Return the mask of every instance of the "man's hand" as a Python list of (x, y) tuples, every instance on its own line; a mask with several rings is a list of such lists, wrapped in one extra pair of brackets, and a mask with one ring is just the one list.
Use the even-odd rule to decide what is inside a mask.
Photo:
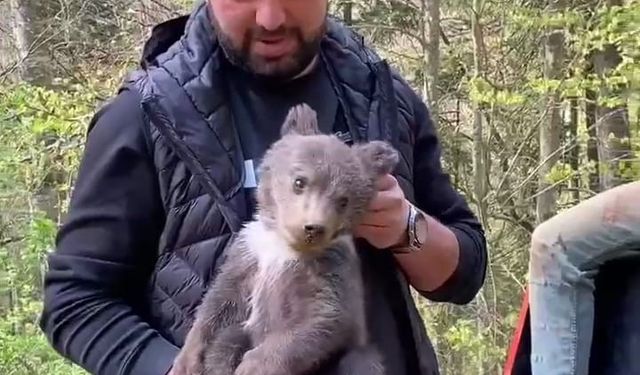
[(359, 226), (355, 228), (355, 236), (366, 239), (370, 244), (379, 249), (387, 248), (406, 241), (406, 237), (407, 221), (410, 210), (409, 202), (406, 200), (405, 196), (396, 179), (392, 175), (388, 174), (377, 180), (377, 187), (378, 191), (376, 196), (370, 204), (368, 213), (364, 216), (363, 220)]
[[(459, 246), (455, 235), (449, 228), (427, 214), (425, 225), (429, 233), (423, 246), (427, 251), (420, 251), (412, 253), (395, 255), (398, 264), (407, 276), (412, 286), (420, 291), (432, 291), (439, 287), (452, 275), (458, 264)], [(408, 244), (407, 228), (410, 205), (397, 181), (392, 175), (384, 175), (377, 183), (378, 193), (371, 203), (362, 223), (355, 230), (355, 236), (363, 238), (376, 248), (383, 249)]]

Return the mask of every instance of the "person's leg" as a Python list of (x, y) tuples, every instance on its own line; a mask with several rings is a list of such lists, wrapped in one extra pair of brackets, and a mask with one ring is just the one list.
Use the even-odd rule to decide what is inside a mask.
[(593, 303), (594, 277), (600, 265), (606, 260), (625, 256), (631, 249), (640, 247), (640, 180), (611, 189), (578, 204), (543, 223), (534, 231), (531, 242), (529, 272), (529, 295), (532, 339), (531, 362), (533, 375), (584, 375), (588, 373), (593, 324)]

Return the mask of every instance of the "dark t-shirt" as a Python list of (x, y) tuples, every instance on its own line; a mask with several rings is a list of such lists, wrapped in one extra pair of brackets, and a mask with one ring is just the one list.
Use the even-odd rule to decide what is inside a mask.
[[(246, 179), (245, 186), (250, 208), (255, 209), (255, 171), (265, 151), (280, 135), (280, 128), (290, 108), (295, 105), (304, 102), (311, 106), (318, 114), (318, 124), (324, 133), (348, 133), (336, 95), (323, 64), (318, 64), (311, 72), (292, 81), (274, 86), (248, 78), (244, 73), (228, 65), (226, 65), (231, 107), (245, 157)], [(400, 338), (412, 336), (405, 320), (400, 318), (402, 302), (398, 292), (394, 292), (395, 283), (393, 272), (394, 263), (382, 263), (362, 250), (363, 271), (367, 300), (366, 304), (371, 336), (384, 358), (388, 374), (401, 375), (408, 374), (407, 353), (405, 347), (408, 343), (407, 339)], [(405, 335), (400, 335), (401, 329)]]
[(225, 67), (230, 102), (233, 114), (233, 121), (238, 131), (244, 156), (245, 170), (246, 174), (245, 187), (249, 201), (249, 206), (252, 210), (255, 205), (255, 187), (259, 177), (256, 170), (266, 149), (280, 137), (281, 127), (290, 108), (303, 102), (308, 104), (316, 111), (321, 131), (328, 133), (334, 131), (345, 131), (346, 127), (341, 126), (342, 122), (335, 123), (335, 118), (342, 118), (338, 111), (338, 102), (330, 83), (324, 74), (324, 70), (314, 70), (310, 73), (285, 84), (275, 84), (256, 80), (227, 63)]

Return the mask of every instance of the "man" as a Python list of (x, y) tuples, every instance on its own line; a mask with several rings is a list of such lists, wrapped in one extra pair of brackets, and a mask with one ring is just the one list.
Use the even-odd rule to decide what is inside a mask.
[(426, 107), (408, 85), (350, 31), (327, 17), (328, 0), (208, 0), (198, 5), (190, 15), (159, 25), (145, 47), (142, 67), (132, 74), (117, 97), (97, 114), (92, 123), (68, 216), (58, 235), (56, 252), (50, 256), (41, 326), (56, 350), (95, 374), (167, 374), (189, 328), (195, 307), (223, 260), (226, 241), (252, 215), (256, 167), (264, 150), (277, 138), (280, 126), (290, 106), (306, 101), (318, 112), (320, 124), (349, 143), (370, 139), (387, 139), (402, 152), (402, 162), (394, 174), (379, 181), (379, 194), (365, 223), (357, 230), (367, 290), (366, 304), (372, 338), (382, 351), (389, 374), (438, 374), (437, 360), (409, 291), (409, 284), (432, 300), (464, 304), (473, 299), (485, 279), (486, 255), (484, 232), (465, 202), (454, 190), (440, 166), (440, 146)]
[(532, 236), (530, 250), (529, 275), (531, 327), (531, 367), (533, 375), (587, 375), (589, 371), (593, 335), (595, 278), (603, 264), (610, 260), (640, 256), (640, 180), (620, 185), (600, 193), (560, 213), (538, 226)]

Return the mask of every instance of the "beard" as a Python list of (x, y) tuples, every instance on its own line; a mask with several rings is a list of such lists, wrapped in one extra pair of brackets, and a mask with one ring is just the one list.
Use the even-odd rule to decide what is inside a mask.
[[(213, 12), (210, 12), (213, 28), (219, 44), (229, 62), (249, 74), (262, 81), (278, 81), (291, 79), (303, 71), (313, 60), (319, 51), (321, 41), (326, 31), (327, 25), (326, 19), (319, 28), (309, 36), (305, 37), (300, 28), (283, 26), (276, 30), (270, 31), (258, 26), (253, 27), (245, 32), (240, 45), (236, 44), (231, 37), (222, 30)], [(298, 48), (290, 55), (275, 59), (267, 59), (252, 53), (251, 48), (252, 42), (261, 38), (271, 38), (276, 37), (295, 38)]]

